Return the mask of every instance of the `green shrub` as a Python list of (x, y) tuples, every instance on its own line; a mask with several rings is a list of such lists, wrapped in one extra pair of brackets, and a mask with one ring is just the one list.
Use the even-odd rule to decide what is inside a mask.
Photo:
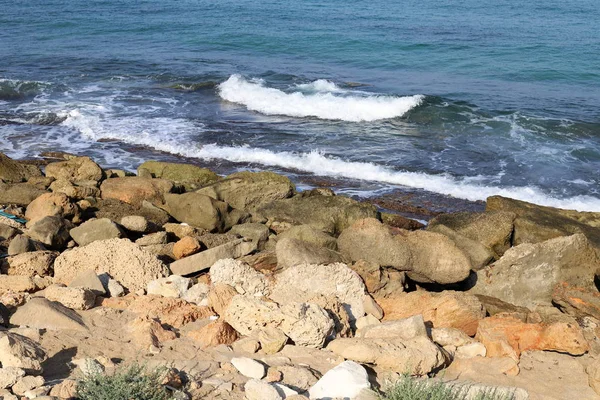
[(164, 377), (165, 371), (161, 369), (148, 370), (143, 366), (134, 364), (127, 367), (118, 369), (114, 374), (110, 375), (104, 373), (100, 371), (95, 371), (87, 374), (78, 382), (77, 389), (77, 398), (83, 400), (168, 400), (170, 397), (161, 383)]
[(445, 383), (441, 381), (423, 380), (416, 380), (407, 375), (405, 375), (393, 385), (381, 396), (381, 400), (478, 400), (513, 400), (514, 396), (511, 394), (500, 393), (497, 389), (491, 388), (483, 392), (479, 393), (474, 397), (467, 397), (471, 386), (467, 385), (453, 385)]

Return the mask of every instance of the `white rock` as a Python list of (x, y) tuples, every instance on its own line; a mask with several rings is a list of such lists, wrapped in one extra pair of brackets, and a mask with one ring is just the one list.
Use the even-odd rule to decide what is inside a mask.
[(152, 295), (159, 295), (164, 297), (179, 298), (185, 294), (189, 287), (191, 282), (191, 278), (185, 278), (178, 275), (171, 275), (171, 276), (154, 280), (148, 283), (147, 288), (147, 294)]
[(314, 385), (309, 390), (310, 399), (346, 398), (353, 399), (359, 395), (361, 390), (370, 388), (367, 371), (359, 364), (352, 361), (345, 361), (334, 368), (330, 370)]
[(281, 397), (285, 399), (286, 398), (290, 396), (297, 395), (300, 393), (292, 389), (287, 386), (280, 383), (272, 383), (272, 385), (277, 391)]
[(453, 355), (457, 358), (471, 358), (479, 356), (484, 358), (486, 355), (486, 347), (482, 343), (478, 342), (475, 342), (458, 347)]
[(258, 379), (262, 379), (266, 374), (266, 369), (265, 365), (255, 360), (245, 357), (238, 357), (233, 359), (232, 357), (231, 362), (236, 369), (243, 375), (250, 378)]
[(254, 296), (261, 296), (269, 294), (267, 278), (264, 275), (245, 263), (231, 259), (223, 259), (214, 263), (210, 269), (210, 275), (212, 284), (221, 283), (227, 284), (237, 289), (238, 293)]
[(197, 283), (189, 288), (182, 297), (182, 299), (195, 304), (204, 306), (208, 306), (208, 294), (210, 290), (209, 284), (201, 283)]
[(374, 325), (378, 325), (381, 323), (379, 319), (370, 314), (368, 314), (356, 320), (356, 327), (357, 331), (362, 329), (368, 326)]
[(283, 398), (279, 393), (275, 387), (266, 382), (255, 379), (251, 379), (245, 384), (244, 389), (247, 400), (282, 400)]

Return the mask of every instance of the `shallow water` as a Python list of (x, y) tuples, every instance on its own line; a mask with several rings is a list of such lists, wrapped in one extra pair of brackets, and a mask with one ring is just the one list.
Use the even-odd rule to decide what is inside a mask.
[(449, 1), (360, 2), (356, 1), (191, 1), (32, 1), (16, 3), (0, 0), (0, 150), (14, 157), (32, 157), (45, 150), (57, 149), (91, 155), (105, 166), (133, 169), (145, 158), (173, 160), (178, 156), (189, 157), (192, 162), (216, 164), (225, 172), (246, 167), (285, 170), (301, 182), (304, 174), (343, 178), (349, 185), (338, 189), (359, 196), (381, 195), (405, 188), (477, 201), (495, 193), (553, 206), (600, 211), (599, 177), (600, 157), (600, 11), (592, 0), (530, 2), (510, 0), (494, 5), (469, 0), (458, 3)]

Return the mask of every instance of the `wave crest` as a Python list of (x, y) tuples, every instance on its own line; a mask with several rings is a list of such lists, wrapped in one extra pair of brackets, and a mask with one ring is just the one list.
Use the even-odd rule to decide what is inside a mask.
[[(287, 93), (278, 89), (266, 87), (262, 81), (250, 81), (236, 74), (218, 86), (219, 96), (225, 100), (242, 105), (253, 111), (268, 115), (282, 115), (294, 117), (315, 117), (320, 119), (356, 122), (371, 121), (400, 117), (410, 110), (422, 103), (424, 96), (418, 95), (401, 97), (377, 95), (353, 95), (352, 92), (342, 90), (329, 81), (321, 80), (297, 88), (306, 90), (310, 89), (316, 93), (306, 94), (299, 91)], [(345, 96), (334, 95), (334, 93), (345, 92)]]

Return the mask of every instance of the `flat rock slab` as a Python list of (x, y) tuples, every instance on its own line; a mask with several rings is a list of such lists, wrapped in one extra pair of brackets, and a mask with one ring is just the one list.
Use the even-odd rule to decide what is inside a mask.
[(11, 324), (41, 329), (56, 330), (74, 330), (85, 331), (88, 329), (80, 315), (59, 303), (50, 301), (44, 298), (33, 298), (26, 304), (18, 309), (11, 318)]
[(171, 263), (169, 267), (172, 273), (183, 276), (196, 273), (210, 268), (216, 261), (223, 259), (238, 258), (248, 254), (255, 250), (257, 245), (256, 242), (249, 242), (239, 239), (220, 246), (215, 247)]

